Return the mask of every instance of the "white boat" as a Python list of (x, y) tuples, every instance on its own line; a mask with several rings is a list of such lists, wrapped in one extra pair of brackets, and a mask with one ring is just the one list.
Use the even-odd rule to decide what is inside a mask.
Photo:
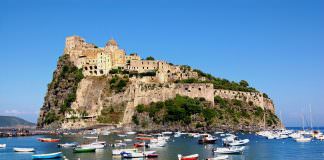
[(98, 136), (85, 136), (82, 138), (89, 139), (98, 139)]
[(118, 134), (119, 137), (126, 137), (127, 135), (122, 134)]
[(122, 159), (123, 158), (141, 158), (148, 157), (156, 152), (157, 151), (146, 151), (142, 152), (121, 152)]
[(167, 131), (166, 132), (162, 132), (163, 135), (170, 135), (174, 132)]
[(102, 135), (107, 136), (111, 133), (108, 131), (104, 131), (103, 130)]
[(298, 142), (309, 142), (313, 139), (312, 138), (306, 137), (301, 136), (303, 137), (297, 138), (295, 139), (297, 143)]
[(243, 152), (245, 148), (244, 146), (240, 147), (236, 147), (237, 146), (233, 147), (220, 147), (212, 150), (216, 153), (223, 154), (238, 154), (243, 153)]
[(33, 148), (14, 148), (12, 149), (16, 152), (33, 152), (36, 150)]
[(174, 138), (175, 136), (176, 138), (181, 136), (182, 135), (181, 132), (177, 132), (174, 134)]
[(208, 158), (205, 160), (225, 160), (229, 158), (229, 156), (227, 155), (220, 155), (212, 158)]
[(66, 148), (75, 147), (79, 144), (75, 142), (73, 142), (71, 143), (58, 144), (59, 147)]
[(106, 146), (98, 143), (92, 143), (90, 144), (80, 145), (81, 148), (90, 148), (101, 149), (105, 147)]
[(134, 148), (132, 149), (113, 149), (112, 152), (113, 155), (121, 155), (122, 152), (131, 153), (138, 152), (138, 149)]
[(128, 131), (130, 132), (126, 132), (126, 134), (131, 135), (133, 135), (137, 133), (133, 131)]
[(249, 143), (249, 139), (245, 139), (241, 140), (235, 140), (232, 142), (228, 144), (231, 146), (237, 146), (244, 145), (248, 143)]
[(132, 142), (134, 140), (130, 139), (124, 139), (124, 142)]
[(0, 148), (6, 148), (6, 144), (0, 144)]

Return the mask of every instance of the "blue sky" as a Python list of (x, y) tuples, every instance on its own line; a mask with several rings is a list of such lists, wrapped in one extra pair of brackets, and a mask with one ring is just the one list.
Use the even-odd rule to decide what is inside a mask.
[(65, 0), (51, 0), (31, 1), (1, 0), (0, 5), (0, 52), (1, 56), (0, 101), (0, 115), (16, 115), (35, 122), (37, 118), (39, 109), (42, 105), (47, 85), (51, 81), (58, 57), (63, 53), (65, 36), (80, 35), (88, 41), (102, 46), (112, 37), (117, 40), (120, 46), (128, 52), (137, 52), (143, 57), (151, 55), (157, 59), (166, 60), (176, 64), (186, 64), (210, 73), (216, 76), (238, 81), (242, 79), (249, 81), (252, 86), (268, 94), (275, 102), (278, 115), (281, 110), (284, 123), (288, 126), (300, 126), (302, 112), (308, 116), (309, 112), (307, 105), (311, 104), (315, 125), (324, 126), (324, 0), (274, 0), (270, 1), (254, 0), (236, 1), (232, 0), (186, 1), (110, 1), (93, 0), (89, 1)]

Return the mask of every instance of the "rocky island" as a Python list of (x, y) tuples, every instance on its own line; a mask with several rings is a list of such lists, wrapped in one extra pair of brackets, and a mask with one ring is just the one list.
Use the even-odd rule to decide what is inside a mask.
[(136, 53), (126, 54), (125, 50), (121, 49), (113, 38), (102, 48), (87, 42), (79, 36), (66, 37), (64, 53), (59, 59), (53, 77), (52, 82), (48, 84), (48, 88), (43, 106), (41, 108), (37, 124), (37, 128), (54, 128), (79, 129), (99, 125), (115, 125), (119, 127), (130, 127), (139, 131), (166, 130), (179, 130), (202, 131), (220, 129), (245, 130), (258, 130), (268, 128), (282, 128), (282, 123), (275, 114), (274, 102), (267, 95), (249, 86), (248, 82), (244, 80), (237, 82), (215, 77), (186, 65), (177, 65), (160, 60), (156, 60), (151, 56), (143, 59)]

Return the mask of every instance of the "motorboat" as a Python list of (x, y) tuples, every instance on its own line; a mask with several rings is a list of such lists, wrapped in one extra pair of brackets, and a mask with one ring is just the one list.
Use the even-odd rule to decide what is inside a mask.
[(243, 153), (243, 152), (245, 148), (244, 146), (239, 147), (235, 146), (233, 147), (220, 147), (213, 149), (214, 154), (215, 153), (224, 154), (239, 154)]
[(130, 132), (126, 132), (126, 134), (131, 135), (133, 135), (137, 133), (133, 131), (128, 131)]
[(167, 131), (166, 132), (162, 132), (163, 135), (170, 135), (174, 132)]
[(125, 143), (117, 143), (113, 144), (113, 147), (126, 147), (128, 145)]
[(126, 137), (128, 135), (122, 134), (118, 134), (119, 137)]
[(56, 153), (41, 154), (36, 154), (32, 155), (32, 159), (48, 159), (61, 158), (62, 156), (62, 152), (54, 152)]
[(38, 140), (41, 142), (48, 142), (55, 143), (61, 141), (59, 139), (45, 138), (39, 138)]
[(98, 139), (98, 136), (85, 136), (82, 138), (89, 139)]
[(228, 145), (232, 146), (236, 146), (247, 145), (245, 144), (249, 143), (249, 139), (244, 139), (242, 140), (235, 140), (232, 142), (228, 143)]
[(90, 148), (101, 149), (105, 147), (105, 145), (98, 143), (92, 143), (90, 144), (80, 145), (81, 148)]
[(220, 155), (215, 157), (209, 158), (205, 159), (207, 160), (225, 160), (229, 158), (229, 156), (227, 155)]
[(154, 153), (157, 151), (145, 151), (147, 152), (143, 151), (145, 152), (121, 152), (121, 154), (119, 154), (123, 157), (121, 158), (137, 158), (152, 157), (157, 157), (158, 155)]
[(130, 139), (124, 139), (124, 142), (132, 142), (134, 140)]
[(58, 147), (67, 148), (75, 147), (79, 144), (77, 142), (74, 142), (70, 143), (58, 144)]
[(199, 156), (199, 154), (194, 154), (186, 156), (182, 156), (181, 154), (178, 154), (178, 160), (198, 160)]
[(13, 148), (14, 152), (33, 152), (36, 150), (33, 148)]
[(176, 136), (176, 138), (181, 136), (181, 133), (180, 132), (176, 132), (174, 135), (175, 138)]
[(135, 148), (144, 147), (145, 145), (145, 143), (135, 143), (134, 146)]
[(215, 143), (217, 139), (217, 138), (212, 136), (209, 134), (205, 134), (201, 135), (202, 138), (198, 140), (198, 143), (201, 144), (215, 144)]
[(133, 148), (131, 149), (113, 149), (112, 151), (112, 155), (121, 155), (122, 152), (129, 153), (139, 152), (138, 151), (138, 149), (137, 148)]
[(313, 139), (309, 137), (307, 137), (301, 136), (303, 137), (296, 138), (295, 141), (298, 142), (304, 142), (302, 143), (306, 142), (309, 142)]
[(0, 144), (0, 148), (6, 148), (6, 144)]

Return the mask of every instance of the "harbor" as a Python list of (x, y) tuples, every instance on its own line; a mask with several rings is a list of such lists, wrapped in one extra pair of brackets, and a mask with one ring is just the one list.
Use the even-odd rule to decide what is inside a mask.
[[(133, 132), (113, 132), (107, 131), (98, 133), (96, 130), (83, 131), (82, 134), (70, 132), (64, 133), (57, 135), (39, 135), (24, 137), (16, 137), (0, 138), (0, 144), (6, 144), (0, 150), (0, 155), (6, 159), (35, 159), (39, 156), (50, 156), (54, 154), (57, 159), (68, 159), (72, 160), (77, 159), (134, 159), (177, 159), (181, 160), (194, 159), (228, 159), (232, 160), (247, 159), (283, 159), (287, 160), (301, 157), (304, 159), (324, 159), (323, 150), (324, 142), (321, 138), (323, 129), (319, 131), (313, 132), (297, 130), (287, 130), (267, 131), (254, 133), (242, 132), (230, 132), (196, 133), (174, 132), (166, 132), (145, 134)], [(296, 140), (302, 136), (305, 138), (310, 138), (310, 141), (301, 142)]]

